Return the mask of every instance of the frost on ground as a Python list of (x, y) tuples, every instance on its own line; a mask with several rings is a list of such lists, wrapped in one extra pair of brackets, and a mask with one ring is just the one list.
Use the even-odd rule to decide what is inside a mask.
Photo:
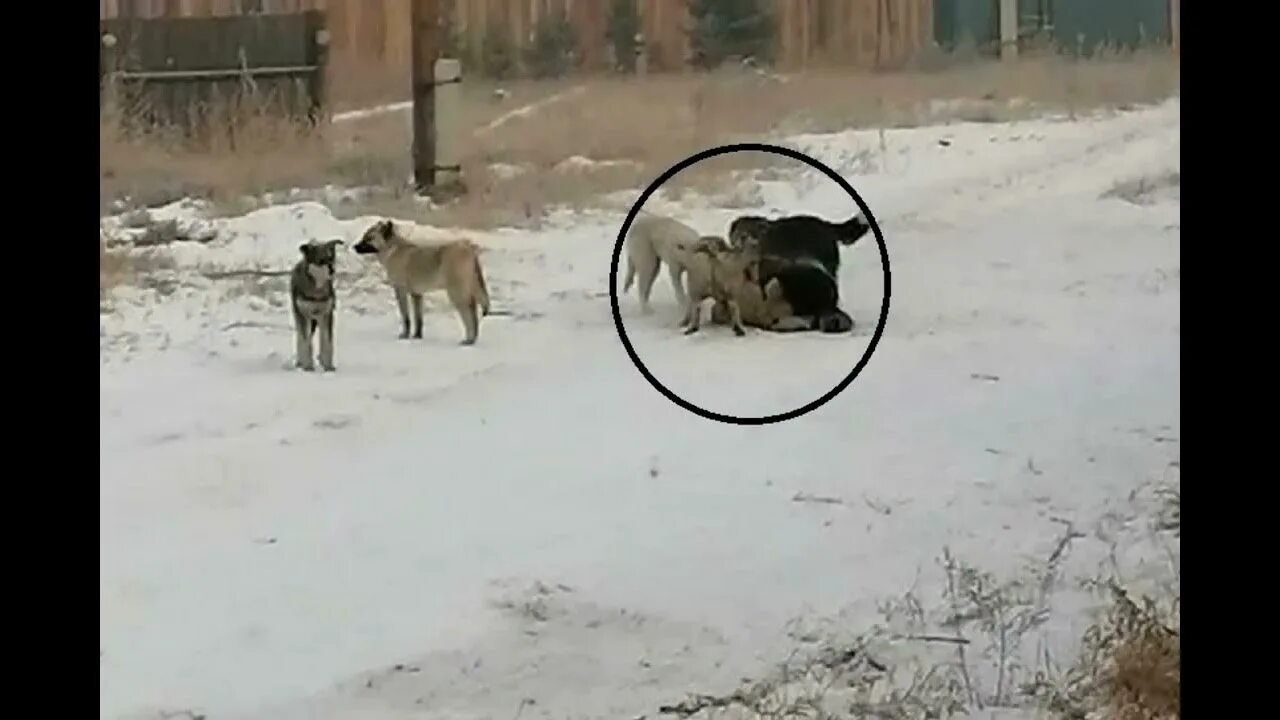
[[(1133, 504), (1177, 466), (1180, 430), (1180, 200), (1171, 192), (1142, 192), (1140, 204), (1111, 192), (1136, 178), (1172, 178), (1179, 170), (1179, 104), (1175, 102), (1109, 117), (849, 132), (788, 139), (849, 178), (882, 224), (892, 265), (892, 303), (883, 340), (858, 380), (818, 411), (766, 428), (714, 424), (674, 406), (646, 383), (618, 343), (608, 303), (608, 266), (624, 209), (554, 215), (539, 231), (476, 231), (495, 309), (473, 347), (459, 347), (463, 329), (441, 296), (429, 296), (423, 341), (400, 342), (394, 302), (374, 263), (346, 252), (340, 260), (335, 374), (292, 373), (286, 272), (307, 239), (356, 238), (372, 219), (338, 220), (319, 202), (268, 207), (237, 218), (208, 218), (196, 204), (156, 209), (151, 220), (177, 222), (173, 241), (139, 248), (125, 217), (103, 223), (117, 251), (150, 258), (154, 272), (112, 290), (101, 318), (101, 716), (158, 718), (185, 710), (215, 718), (645, 718), (697, 696), (722, 697), (777, 675), (781, 659), (827, 658), (872, 632), (879, 664), (910, 688), (913, 669), (955, 654), (953, 643), (902, 640), (897, 635), (967, 633), (972, 707), (1001, 704), (1045, 657), (1066, 664), (1099, 602), (1078, 581), (1114, 565), (1132, 582), (1158, 584), (1169, 553), (1147, 533)], [(756, 413), (797, 406), (845, 374), (863, 349), (881, 303), (878, 249), (866, 241), (842, 253), (841, 294), (858, 327), (852, 337), (733, 335), (714, 325), (685, 338), (665, 276), (656, 284), (654, 316), (640, 316), (634, 294), (620, 298), (625, 328), (652, 372), (708, 406)], [(947, 621), (947, 582), (964, 566), (1003, 592), (1025, 623), (1016, 661), (993, 661), (990, 631)], [(850, 200), (819, 174), (771, 169), (758, 179), (754, 212), (848, 215)], [(674, 214), (703, 232), (722, 232), (738, 210), (691, 194), (651, 197), (647, 209)], [(1071, 537), (1042, 604), (1039, 585), (1013, 582), (1046, 563), (1063, 537)], [(861, 665), (850, 702), (883, 702), (895, 692)], [(924, 613), (901, 611), (908, 588)]]

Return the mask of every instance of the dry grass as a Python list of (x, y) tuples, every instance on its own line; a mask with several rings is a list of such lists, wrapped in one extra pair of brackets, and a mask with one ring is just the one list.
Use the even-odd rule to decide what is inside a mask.
[(1049, 688), (1045, 695), (1048, 709), (1073, 720), (1096, 716), (1125, 720), (1174, 720), (1180, 717), (1180, 631), (1179, 596), (1157, 599), (1145, 596), (1135, 601), (1126, 589), (1113, 580), (1107, 584), (1112, 599), (1103, 618), (1088, 629), (1083, 640), (1083, 652), (1061, 686)]
[[(1074, 112), (1158, 101), (1178, 91), (1178, 58), (1165, 51), (1144, 51), (1073, 62), (1056, 56), (1026, 57), (1016, 64), (933, 59), (931, 68), (878, 73), (831, 69), (777, 77), (742, 71), (622, 78), (573, 78), (544, 81), (469, 81), (463, 87), (462, 123), (470, 140), (460, 152), (468, 194), (443, 208), (413, 202), (405, 188), (410, 172), (408, 115), (402, 111), (338, 123), (310, 133), (261, 112), (242, 112), (234, 145), (221, 134), (203, 150), (193, 150), (169, 135), (130, 135), (119, 119), (104, 115), (101, 138), (102, 204), (125, 195), (144, 205), (191, 194), (235, 206), (243, 196), (292, 186), (373, 185), (386, 189), (374, 209), (391, 210), (419, 220), (483, 225), (538, 217), (548, 205), (585, 203), (609, 191), (641, 187), (677, 161), (707, 147), (774, 131), (826, 131), (851, 127), (914, 125), (948, 119), (999, 121), (1046, 110)], [(348, 96), (338, 107), (385, 98), (396, 83), (335, 76), (335, 93), (346, 87)], [(674, 179), (672, 185), (704, 186), (729, 166), (758, 166), (760, 157), (699, 164)], [(584, 89), (546, 107), (487, 130), (481, 130), (515, 108), (578, 86)], [(568, 172), (556, 166), (573, 155), (625, 164)], [(523, 173), (513, 178), (490, 171), (495, 162), (521, 167)], [(508, 92), (502, 100), (494, 92), (499, 86)]]
[(129, 276), (129, 266), (127, 254), (119, 252), (107, 251), (105, 238), (100, 237), (100, 299), (104, 299), (111, 289), (126, 282)]
[(1107, 626), (1113, 635), (1105, 639), (1110, 655), (1098, 678), (1102, 704), (1109, 710), (1109, 716), (1121, 720), (1163, 720), (1180, 717), (1180, 636), (1177, 628), (1169, 626), (1153, 601), (1147, 599), (1141, 607), (1118, 588)]
[(137, 284), (144, 287), (162, 285), (168, 282), (161, 277), (162, 271), (173, 270), (176, 266), (172, 257), (160, 248), (132, 249), (108, 249), (105, 236), (100, 236), (100, 308), (104, 308), (112, 289), (127, 284)]

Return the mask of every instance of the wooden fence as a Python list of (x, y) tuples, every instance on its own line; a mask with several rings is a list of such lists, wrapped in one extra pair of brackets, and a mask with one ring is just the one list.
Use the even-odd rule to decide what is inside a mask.
[(318, 119), (323, 104), (326, 84), (326, 36), (323, 11), (311, 11), (286, 14), (185, 17), (160, 14), (126, 15), (100, 21), (100, 88), (129, 109), (133, 115), (156, 123), (185, 125), (189, 130), (201, 126), (199, 113), (231, 110), (247, 89), (275, 103), (277, 111)]
[[(932, 40), (932, 0), (769, 0), (778, 23), (777, 55), (780, 66), (791, 70), (831, 63), (870, 68), (896, 65)], [(330, 55), (333, 68), (381, 69), (389, 74), (407, 77), (409, 58), (409, 0), (100, 0), (100, 19), (120, 18), (131, 11), (135, 17), (205, 17), (256, 13), (275, 14), (324, 10), (331, 40)], [(462, 40), (476, 48), (492, 24), (506, 29), (515, 48), (526, 47), (539, 20), (555, 12), (564, 12), (576, 30), (582, 69), (589, 72), (607, 69), (609, 52), (606, 34), (609, 0), (442, 0), (442, 6), (450, 7)], [(677, 71), (684, 69), (689, 52), (687, 0), (637, 0), (650, 70)]]
[(776, 0), (778, 15), (778, 58), (782, 68), (799, 69), (815, 64), (832, 64), (868, 68), (886, 68), (901, 65), (933, 40), (933, 0)]

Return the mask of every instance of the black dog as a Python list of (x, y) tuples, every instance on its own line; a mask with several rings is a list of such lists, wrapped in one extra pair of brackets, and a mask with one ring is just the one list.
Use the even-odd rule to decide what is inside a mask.
[(838, 275), (840, 260), (839, 245), (850, 246), (870, 231), (870, 225), (858, 214), (843, 222), (835, 223), (810, 215), (795, 215), (770, 220), (759, 216), (741, 216), (732, 221), (729, 228), (729, 243), (740, 248), (754, 247), (761, 254), (796, 260), (811, 258), (820, 262), (833, 277)]
[(795, 215), (770, 220), (759, 216), (741, 216), (730, 224), (729, 233), (730, 243), (740, 248), (752, 248), (762, 256), (760, 278), (762, 286), (775, 278), (779, 281), (784, 297), (794, 310), (795, 316), (809, 319), (808, 326), (793, 329), (821, 330), (826, 333), (849, 332), (853, 326), (852, 318), (839, 307), (837, 278), (840, 262), (839, 247), (852, 245), (870, 231), (870, 225), (858, 214), (843, 222), (832, 222), (810, 215)]
[(791, 307), (794, 317), (808, 319), (807, 325), (789, 328), (793, 330), (819, 330), (825, 333), (839, 333), (851, 331), (853, 326), (852, 318), (838, 307), (838, 286), (834, 276), (817, 260), (810, 258), (795, 260), (766, 255), (761, 257), (759, 265), (759, 277), (762, 285), (776, 279), (782, 291), (783, 297)]

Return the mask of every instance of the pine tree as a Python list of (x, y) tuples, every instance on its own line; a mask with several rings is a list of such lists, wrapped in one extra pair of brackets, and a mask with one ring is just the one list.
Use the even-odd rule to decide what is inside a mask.
[(535, 28), (532, 45), (526, 53), (527, 66), (534, 77), (543, 78), (564, 76), (576, 63), (577, 48), (575, 31), (567, 16), (561, 10), (540, 18)]
[(640, 18), (638, 13), (637, 0), (611, 0), (607, 34), (614, 51), (617, 70), (627, 73), (634, 73), (636, 69), (637, 49), (636, 37), (640, 30)]
[(770, 64), (773, 58), (774, 20), (768, 11), (764, 0), (689, 0), (689, 11), (694, 23), (690, 35), (694, 65), (703, 68), (713, 68), (731, 57), (750, 58), (761, 64)]

